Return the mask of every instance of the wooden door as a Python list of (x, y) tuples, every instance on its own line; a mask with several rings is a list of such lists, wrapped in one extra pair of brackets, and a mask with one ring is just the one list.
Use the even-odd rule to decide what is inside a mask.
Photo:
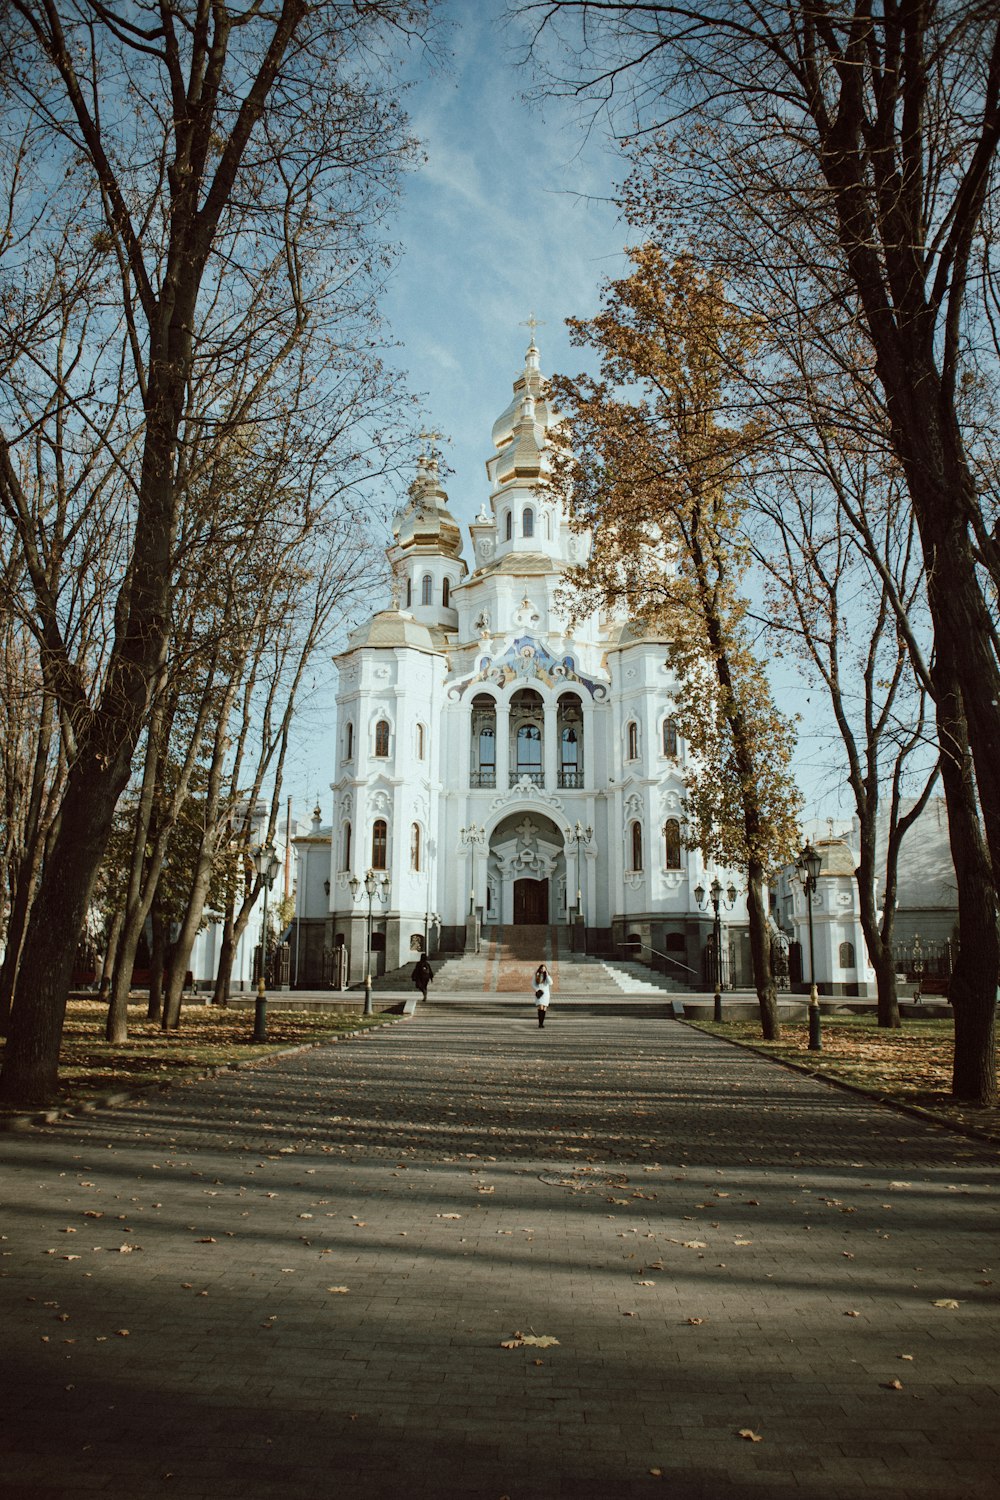
[(519, 925), (543, 925), (548, 923), (548, 881), (523, 878), (514, 882), (514, 924)]

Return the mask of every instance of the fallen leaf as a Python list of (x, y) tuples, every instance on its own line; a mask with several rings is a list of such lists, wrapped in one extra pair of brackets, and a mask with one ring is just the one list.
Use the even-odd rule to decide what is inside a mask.
[(893, 1390), (902, 1390), (903, 1386), (901, 1381), (897, 1379), (894, 1379), (890, 1381), (880, 1383), (881, 1388)]
[(703, 1324), (705, 1320), (700, 1317), (689, 1317), (686, 1321), (689, 1326), (699, 1326)]
[(932, 1303), (933, 1306), (944, 1309), (957, 1309), (960, 1305), (959, 1300), (948, 1298), (934, 1300)]
[(500, 1347), (510, 1349), (526, 1346), (544, 1348), (555, 1346), (559, 1344), (559, 1340), (551, 1336), (544, 1335), (540, 1336), (515, 1332), (510, 1339), (501, 1342)]
[(740, 1429), (737, 1434), (743, 1439), (754, 1443), (762, 1442), (762, 1437), (750, 1429)]
[(117, 1336), (122, 1337), (127, 1337), (130, 1335), (130, 1331), (127, 1329), (120, 1329), (115, 1331)]
[(855, 1318), (860, 1316), (859, 1312), (855, 1310), (849, 1310), (844, 1312), (844, 1316)]
[(897, 1358), (904, 1361), (910, 1362), (914, 1362), (914, 1356), (910, 1354), (901, 1354), (896, 1356)]
[(332, 1286), (325, 1288), (329, 1293), (338, 1294), (347, 1294), (350, 1289), (346, 1286)]
[(457, 1213), (440, 1213), (435, 1216), (440, 1219), (455, 1220), (459, 1220), (462, 1216)]

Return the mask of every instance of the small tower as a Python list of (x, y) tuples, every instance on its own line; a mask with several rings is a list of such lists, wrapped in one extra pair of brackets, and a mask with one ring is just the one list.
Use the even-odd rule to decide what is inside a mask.
[(426, 626), (455, 630), (458, 616), (451, 602), (452, 591), (466, 576), (467, 566), (461, 556), (462, 545), (459, 527), (448, 510), (448, 497), (440, 482), (437, 459), (431, 454), (422, 454), (418, 460), (417, 474), (409, 489), (407, 502), (396, 515), (393, 524), (394, 543), (386, 550), (393, 571), (398, 607)]

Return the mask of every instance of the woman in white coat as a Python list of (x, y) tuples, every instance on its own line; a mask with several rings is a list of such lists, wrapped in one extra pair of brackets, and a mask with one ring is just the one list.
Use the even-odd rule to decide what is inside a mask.
[(534, 980), (534, 991), (536, 1003), (539, 1029), (544, 1027), (546, 1014), (550, 998), (552, 981), (544, 962), (542, 962), (535, 971)]

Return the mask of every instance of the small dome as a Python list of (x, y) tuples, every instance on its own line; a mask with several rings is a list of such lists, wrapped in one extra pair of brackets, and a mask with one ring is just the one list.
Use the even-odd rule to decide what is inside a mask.
[(364, 647), (404, 647), (429, 652), (437, 652), (438, 648), (433, 635), (426, 625), (418, 622), (411, 614), (393, 609), (378, 612), (349, 637), (349, 650), (355, 650)]
[(533, 340), (526, 352), (524, 370), (513, 386), (513, 396), (508, 406), (495, 422), (492, 431), (492, 440), (495, 448), (501, 450), (513, 440), (516, 431), (524, 416), (524, 402), (527, 395), (533, 403), (532, 417), (543, 445), (547, 429), (558, 423), (558, 415), (551, 406), (547, 397), (546, 384), (539, 367), (539, 352)]
[(496, 468), (496, 482), (503, 484), (513, 479), (524, 481), (538, 478), (542, 469), (542, 451), (545, 445), (545, 427), (536, 417), (536, 403), (529, 392), (525, 392), (521, 401), (519, 417), (514, 427), (511, 440), (501, 449)]
[(462, 543), (460, 529), (448, 510), (448, 497), (440, 482), (437, 460), (422, 454), (418, 461), (418, 472), (409, 489), (409, 502), (398, 512), (393, 522), (393, 534), (398, 545), (404, 549), (417, 547), (455, 558), (460, 556)]
[(848, 844), (840, 839), (817, 840), (814, 846), (822, 859), (820, 875), (854, 877), (857, 862)]

